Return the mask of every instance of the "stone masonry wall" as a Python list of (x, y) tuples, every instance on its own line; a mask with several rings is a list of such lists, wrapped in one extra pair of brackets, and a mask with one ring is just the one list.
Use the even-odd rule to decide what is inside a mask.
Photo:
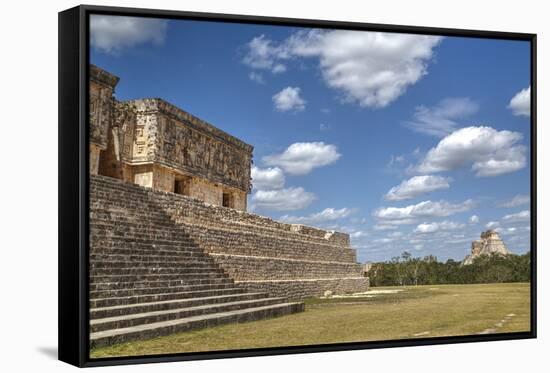
[(175, 180), (175, 176), (174, 172), (167, 168), (155, 165), (153, 168), (154, 169), (153, 178), (153, 188), (157, 190), (169, 192), (173, 192)]
[(208, 204), (196, 199), (184, 196), (151, 191), (162, 208), (170, 214), (176, 222), (192, 236), (238, 284), (252, 291), (267, 291), (273, 295), (300, 298), (322, 295), (327, 289), (336, 293), (365, 291), (368, 287), (368, 279), (362, 275), (362, 266), (356, 263), (356, 252), (350, 247), (348, 235), (305, 226), (280, 223), (268, 218), (236, 210)]
[(90, 124), (89, 129), (90, 143), (94, 144), (103, 150), (107, 148), (109, 127), (112, 121), (113, 109), (113, 97), (114, 87), (117, 85), (119, 78), (103, 70), (91, 65), (90, 68)]
[(151, 162), (181, 171), (186, 174), (246, 192), (250, 192), (250, 169), (253, 147), (180, 109), (163, 100), (155, 98), (134, 100), (125, 102), (133, 107), (137, 115), (136, 140), (132, 162)]
[(366, 291), (369, 286), (369, 277), (364, 277), (360, 278), (354, 277), (349, 278), (322, 279), (288, 280), (256, 281), (235, 281), (242, 287), (250, 291), (265, 292), (297, 300), (308, 298), (314, 296), (321, 296), (326, 290), (330, 290), (335, 294), (340, 294)]
[(239, 210), (246, 210), (246, 203), (247, 193), (234, 188), (229, 188), (214, 184), (198, 178), (194, 177), (190, 179), (189, 191), (189, 195), (199, 199), (207, 203), (221, 206), (223, 201), (223, 193), (231, 193), (233, 200), (233, 208)]

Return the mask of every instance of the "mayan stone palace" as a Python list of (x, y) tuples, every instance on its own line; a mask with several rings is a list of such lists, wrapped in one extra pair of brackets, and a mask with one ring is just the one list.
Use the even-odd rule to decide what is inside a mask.
[(90, 68), (90, 120), (89, 127), (90, 207), (90, 346), (95, 347), (148, 338), (233, 322), (249, 321), (304, 311), (303, 298), (322, 295), (327, 291), (338, 293), (367, 291), (369, 284), (347, 234), (294, 224), (287, 224), (247, 212), (247, 196), (251, 190), (252, 146), (159, 98), (118, 101), (114, 95), (119, 78), (93, 64)]
[(90, 163), (91, 173), (109, 176), (157, 190), (181, 194), (200, 199), (208, 203), (229, 207), (239, 210), (246, 210), (247, 195), (250, 190), (250, 168), (253, 147), (203, 121), (160, 99), (146, 99), (123, 102), (118, 102), (113, 99), (113, 92), (119, 78), (91, 65), (90, 103)]

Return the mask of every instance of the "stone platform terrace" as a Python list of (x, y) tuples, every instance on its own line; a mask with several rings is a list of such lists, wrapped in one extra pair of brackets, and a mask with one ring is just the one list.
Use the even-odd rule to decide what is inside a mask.
[(284, 315), (305, 310), (303, 303), (291, 302), (284, 298), (272, 296), (265, 292), (254, 292), (237, 285), (219, 265), (180, 227), (158, 206), (148, 189), (105, 177), (91, 177), (90, 188), (90, 322), (90, 342), (92, 348), (141, 339), (145, 339), (233, 322), (243, 322)]
[(143, 339), (227, 323), (249, 321), (303, 311), (304, 306), (300, 299), (321, 295), (327, 290), (337, 293), (364, 291), (368, 289), (368, 279), (362, 275), (362, 268), (355, 260), (355, 251), (349, 246), (349, 235), (304, 226), (280, 223), (271, 219), (225, 207), (212, 205), (191, 197), (158, 191), (107, 177), (91, 175), (90, 180), (90, 292), (91, 347), (97, 347), (139, 339)]

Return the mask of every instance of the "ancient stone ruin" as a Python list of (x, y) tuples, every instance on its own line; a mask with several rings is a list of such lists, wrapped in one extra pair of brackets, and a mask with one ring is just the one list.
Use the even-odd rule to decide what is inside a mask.
[(253, 147), (198, 118), (161, 99), (156, 98), (135, 100), (120, 102), (114, 99), (113, 94), (119, 78), (91, 64), (90, 71), (90, 171), (92, 175), (99, 174), (120, 179), (157, 190), (172, 192), (197, 198), (209, 203), (233, 208), (239, 210), (246, 210), (247, 195), (250, 190), (250, 169)]
[(246, 212), (246, 198), (251, 188), (250, 169), (253, 147), (159, 98), (118, 102), (113, 95), (118, 78), (94, 65), (90, 67), (90, 344), (94, 347), (169, 334), (233, 322), (249, 321), (303, 311), (305, 306), (300, 300), (330, 291), (335, 294), (367, 291), (369, 283), (346, 234), (301, 225), (280, 223), (275, 220)]
[(507, 248), (497, 232), (493, 230), (488, 230), (481, 233), (481, 239), (472, 242), (471, 250), (471, 254), (466, 257), (463, 262), (464, 265), (472, 264), (475, 259), (483, 255), (501, 255), (505, 256), (511, 253)]

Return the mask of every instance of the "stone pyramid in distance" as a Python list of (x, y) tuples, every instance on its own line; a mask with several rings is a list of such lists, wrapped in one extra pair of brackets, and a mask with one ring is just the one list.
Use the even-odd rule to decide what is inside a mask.
[(511, 253), (507, 248), (503, 241), (495, 230), (488, 230), (481, 233), (480, 239), (472, 242), (471, 250), (471, 254), (466, 257), (462, 263), (466, 265), (472, 264), (475, 259), (483, 255), (494, 255), (496, 254), (505, 256)]

